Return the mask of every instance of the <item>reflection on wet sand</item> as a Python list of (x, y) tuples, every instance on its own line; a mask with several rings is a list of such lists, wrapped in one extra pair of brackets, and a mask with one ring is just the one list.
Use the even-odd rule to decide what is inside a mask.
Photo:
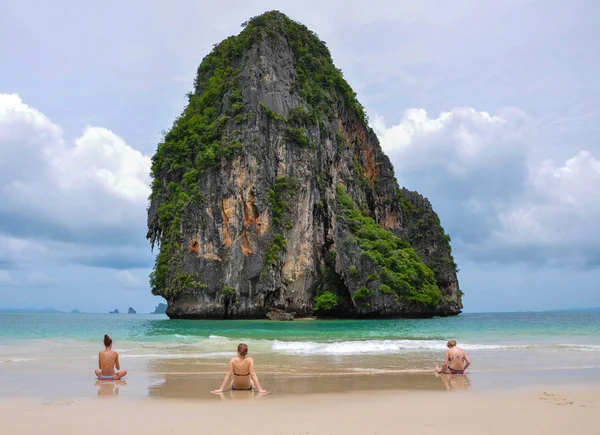
[[(432, 356), (427, 359), (418, 355), (403, 355), (401, 359), (396, 355), (361, 355), (357, 356), (337, 355), (309, 355), (287, 354), (258, 354), (252, 353), (256, 366), (257, 373), (268, 373), (309, 374), (319, 375), (323, 374), (358, 373), (399, 373), (412, 374), (416, 372), (429, 373)], [(218, 356), (165, 358), (157, 357), (150, 358), (144, 362), (144, 366), (136, 369), (154, 373), (225, 373), (228, 368), (229, 360), (237, 354), (233, 353)], [(142, 360), (133, 362), (140, 364)]]
[(230, 400), (234, 399), (237, 400), (258, 399), (264, 396), (269, 393), (259, 393), (256, 389), (250, 390), (230, 390), (219, 393), (213, 393), (213, 395), (220, 397), (221, 400)]
[[(259, 373), (261, 384), (270, 391), (269, 396), (294, 395), (303, 394), (376, 390), (380, 391), (401, 390), (410, 390), (443, 391), (443, 387), (432, 374), (352, 374), (324, 375), (306, 374), (302, 375), (278, 374), (267, 374)], [(167, 374), (156, 374), (151, 377), (147, 395), (155, 397), (194, 398), (206, 398), (215, 397), (210, 392), (220, 385), (222, 374)], [(227, 391), (231, 398), (252, 398), (254, 391)]]
[(449, 391), (467, 390), (471, 387), (472, 383), (466, 374), (441, 374), (435, 373), (436, 377), (438, 377), (442, 379), (444, 387)]
[(119, 387), (126, 386), (126, 380), (120, 380), (117, 381), (113, 380), (96, 380), (95, 386), (99, 387), (98, 392), (97, 391), (98, 396), (115, 396), (119, 394)]

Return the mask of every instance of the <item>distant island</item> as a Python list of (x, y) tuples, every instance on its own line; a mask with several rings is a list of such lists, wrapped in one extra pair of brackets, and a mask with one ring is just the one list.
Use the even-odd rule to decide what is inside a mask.
[(128, 312), (128, 314), (136, 314), (136, 311), (131, 307), (129, 307)]
[(108, 313), (113, 314), (120, 314), (118, 309), (113, 310), (115, 311), (111, 311)]
[(166, 312), (167, 305), (164, 303), (159, 303), (151, 314), (165, 314)]
[(74, 314), (79, 314), (82, 312), (78, 311), (80, 310), (74, 309), (69, 313)]

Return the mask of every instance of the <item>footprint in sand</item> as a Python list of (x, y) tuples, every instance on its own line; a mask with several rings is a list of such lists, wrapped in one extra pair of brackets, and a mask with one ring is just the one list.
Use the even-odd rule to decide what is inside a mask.
[(538, 397), (540, 400), (544, 400), (548, 402), (559, 406), (572, 405), (574, 404), (574, 402), (567, 399), (555, 396), (553, 393), (544, 392), (540, 394), (539, 393)]
[(48, 406), (52, 406), (56, 408), (60, 406), (68, 406), (74, 403), (74, 401), (69, 401), (65, 402), (47, 402), (42, 405)]

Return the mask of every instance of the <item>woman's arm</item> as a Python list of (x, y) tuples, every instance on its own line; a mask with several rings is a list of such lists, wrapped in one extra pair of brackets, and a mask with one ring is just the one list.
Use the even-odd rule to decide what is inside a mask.
[(463, 358), (466, 363), (463, 370), (466, 370), (471, 364), (471, 362), (466, 352), (464, 352), (464, 354)]
[(98, 356), (98, 368), (101, 369), (102, 369), (101, 358), (101, 351)]
[(233, 359), (230, 360), (230, 361), (228, 370), (225, 376), (222, 384), (220, 388), (216, 390), (213, 390), (213, 393), (222, 393), (225, 387), (233, 372)]
[(254, 363), (253, 359), (250, 359), (249, 366), (250, 375), (256, 387), (259, 391), (259, 393), (266, 393), (269, 391), (262, 389), (262, 388), (259, 381), (254, 369)]
[(118, 372), (120, 370), (120, 366), (118, 353), (116, 351), (115, 354), (115, 366)]

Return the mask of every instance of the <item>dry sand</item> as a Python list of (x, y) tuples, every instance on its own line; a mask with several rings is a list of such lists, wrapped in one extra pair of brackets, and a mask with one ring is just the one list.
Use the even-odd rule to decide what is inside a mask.
[[(342, 434), (346, 435), (397, 434), (552, 434), (600, 434), (598, 414), (600, 403), (600, 388), (596, 385), (576, 386), (529, 387), (518, 389), (480, 392), (468, 391), (416, 391), (332, 393), (282, 397), (275, 394), (261, 396), (243, 391), (210, 396), (210, 400), (192, 400), (157, 398), (129, 398), (115, 395), (47, 402), (34, 398), (0, 398), (0, 419), (3, 434), (38, 434), (42, 433), (73, 434), (161, 434), (180, 433), (266, 435)], [(113, 388), (106, 388), (106, 394), (114, 394)]]

